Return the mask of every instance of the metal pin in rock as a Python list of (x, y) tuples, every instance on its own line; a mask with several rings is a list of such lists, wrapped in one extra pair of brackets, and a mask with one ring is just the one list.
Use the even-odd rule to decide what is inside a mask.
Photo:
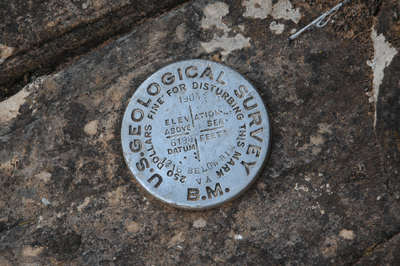
[[(344, 0), (344, 1), (340, 3), (320, 16), (305, 27), (296, 33), (291, 36), (287, 39), (290, 44), (294, 39), (295, 39), (303, 32), (314, 27), (314, 26), (319, 28), (323, 27), (327, 24), (329, 20), (339, 9), (341, 7), (346, 4), (350, 2), (350, 0)], [(325, 19), (328, 15), (330, 15), (326, 21), (324, 21)]]

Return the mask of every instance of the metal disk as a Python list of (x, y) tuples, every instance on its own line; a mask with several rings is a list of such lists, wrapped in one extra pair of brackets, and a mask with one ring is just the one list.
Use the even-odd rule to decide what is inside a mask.
[(136, 91), (127, 106), (122, 123), (121, 134), (123, 153), (129, 168), (136, 179), (148, 192), (162, 202), (178, 208), (198, 210), (212, 208), (233, 200), (245, 191), (254, 182), (266, 159), (270, 144), (270, 127), (268, 113), (262, 100), (253, 86), (242, 76), (230, 68), (219, 63), (203, 60), (188, 60), (171, 64), (159, 70), (148, 78)]

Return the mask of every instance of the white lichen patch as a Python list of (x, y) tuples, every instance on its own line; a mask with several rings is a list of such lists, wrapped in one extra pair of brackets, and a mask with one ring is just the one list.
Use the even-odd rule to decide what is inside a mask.
[(86, 134), (87, 132), (87, 134), (92, 136), (97, 134), (98, 120), (94, 120), (90, 122), (85, 125), (84, 130)]
[(309, 189), (303, 185), (300, 185), (299, 187), (298, 183), (295, 183), (295, 187), (294, 190), (297, 191), (301, 190), (307, 192), (309, 191)]
[(117, 205), (121, 205), (120, 202), (122, 199), (126, 190), (126, 187), (119, 187), (115, 190), (107, 193), (109, 204), (114, 206)]
[(272, 9), (272, 0), (251, 0), (247, 1), (242, 2), (244, 3), (242, 4), (246, 6), (246, 11), (244, 14), (245, 17), (259, 18), (263, 19), (267, 18), (270, 13), (271, 15)]
[(0, 163), (0, 170), (10, 170), (14, 169), (19, 162), (18, 156), (14, 156), (12, 159), (3, 163)]
[(48, 199), (44, 198), (41, 199), (43, 200), (41, 200), (43, 204), (47, 206), (50, 205), (50, 201)]
[(292, 20), (297, 24), (301, 16), (300, 11), (299, 13), (299, 8), (294, 9), (290, 1), (288, 0), (282, 0), (278, 1), (275, 5), (272, 5), (272, 0), (250, 0), (242, 2), (246, 7), (246, 12), (244, 13), (244, 17), (259, 18), (264, 19), (271, 15), (274, 19), (278, 19), (282, 18), (286, 20)]
[(18, 156), (14, 156), (12, 159), (3, 163), (0, 162), (0, 172), (4, 172), (6, 175), (10, 175), (12, 172), (16, 167), (19, 162)]
[(39, 179), (45, 182), (46, 183), (50, 181), (51, 179), (51, 175), (52, 177), (51, 173), (49, 173), (45, 171), (41, 172), (35, 175), (35, 178)]
[(30, 246), (25, 246), (23, 250), (23, 256), (32, 256), (30, 257), (38, 256), (44, 249), (44, 247), (34, 247), (34, 248)]
[[(19, 109), (25, 102), (27, 97), (33, 92), (37, 91), (39, 87), (44, 81), (48, 77), (46, 76), (40, 77), (35, 80), (36, 81), (27, 85), (19, 92), (8, 99), (4, 101), (0, 102), (0, 125), (9, 122), (19, 114)], [(33, 100), (29, 101), (33, 104), (34, 102)]]
[(367, 64), (372, 68), (374, 74), (373, 83), (373, 93), (369, 93), (370, 99), (368, 100), (372, 103), (375, 103), (375, 116), (374, 127), (376, 124), (376, 118), (377, 120), (376, 111), (376, 103), (378, 98), (379, 92), (379, 88), (381, 84), (384, 77), (384, 70), (391, 62), (393, 58), (397, 53), (397, 50), (393, 47), (387, 42), (386, 42), (383, 34), (377, 35), (375, 28), (372, 28), (372, 32), (371, 37), (373, 41), (374, 45), (374, 57), (372, 61), (367, 60)]
[(353, 231), (352, 230), (348, 230), (344, 229), (339, 232), (339, 236), (345, 239), (351, 240), (354, 239), (355, 235)]
[(185, 238), (183, 236), (183, 232), (181, 232), (177, 233), (174, 237), (173, 236), (169, 242), (168, 247), (173, 247), (171, 246), (177, 245), (185, 241)]
[(272, 23), (271, 21), (270, 27), (269, 27), (271, 31), (275, 33), (276, 34), (281, 34), (283, 31), (285, 27), (285, 25), (284, 24), (276, 23), (274, 20)]
[(14, 49), (11, 47), (5, 46), (7, 45), (0, 44), (0, 64), (2, 64), (5, 60), (6, 59), (11, 55)]
[(19, 92), (8, 99), (2, 102), (0, 102), (0, 124), (4, 124), (8, 122), (14, 118), (19, 114), (19, 109), (25, 101), (25, 98), (31, 93), (27, 90), (26, 86), (24, 89)]
[(87, 9), (89, 5), (89, 4), (90, 3), (86, 2), (82, 4), (82, 8), (84, 9)]
[(214, 51), (218, 49), (222, 49), (221, 54), (224, 59), (229, 53), (235, 50), (242, 49), (250, 46), (250, 38), (245, 38), (240, 32), (233, 37), (229, 37), (228, 34), (231, 30), (222, 22), (222, 18), (229, 13), (229, 8), (227, 4), (220, 2), (215, 2), (217, 3), (210, 4), (206, 6), (204, 12), (204, 16), (201, 22), (201, 27), (204, 29), (209, 29), (215, 25), (216, 29), (222, 30), (222, 36), (218, 36), (214, 33), (213, 39), (209, 42), (201, 42), (201, 45), (206, 52), (209, 53)]
[(240, 240), (243, 239), (243, 236), (239, 234), (235, 234), (233, 238), (236, 240)]
[(201, 27), (204, 29), (208, 29), (214, 26), (218, 29), (221, 29), (225, 31), (229, 30), (229, 28), (222, 22), (222, 18), (229, 13), (229, 9), (228, 5), (222, 2), (215, 2), (217, 3), (207, 5), (204, 10), (204, 17), (201, 22)]
[(305, 151), (309, 148), (311, 147), (312, 149), (312, 154), (315, 155), (316, 155), (321, 152), (322, 148), (320, 147), (324, 144), (325, 140), (326, 139), (319, 134), (318, 135), (314, 135), (310, 136), (310, 142), (305, 144), (300, 148), (298, 149), (301, 151)]
[(125, 224), (125, 226), (128, 232), (136, 233), (137, 232), (140, 230), (140, 224), (134, 221), (126, 221)]
[(175, 34), (177, 38), (178, 41), (180, 42), (184, 42), (186, 38), (186, 23), (183, 23), (179, 25), (176, 29)]
[(90, 202), (90, 197), (86, 197), (84, 201), (81, 205), (77, 206), (77, 209), (80, 213)]
[(319, 128), (317, 132), (319, 134), (332, 134), (332, 132), (330, 128), (332, 126), (325, 123), (321, 123), (319, 124), (318, 125)]
[(250, 41), (249, 43), (250, 38), (245, 38), (243, 35), (239, 34), (238, 35), (232, 38), (227, 36), (219, 37), (214, 38), (211, 42), (205, 43), (201, 43), (202, 47), (209, 53), (214, 51), (219, 48), (222, 48), (221, 54), (223, 58), (227, 56), (230, 53), (235, 50), (241, 49), (250, 46)]
[(323, 144), (324, 144), (324, 138), (320, 135), (316, 135), (318, 136), (311, 136), (310, 139), (310, 144), (314, 145), (315, 146), (319, 146)]
[(203, 219), (201, 218), (199, 219), (195, 221), (194, 220), (193, 227), (197, 228), (201, 228), (206, 226), (206, 221)]
[(286, 20), (291, 20), (297, 24), (301, 16), (300, 11), (299, 13), (299, 8), (295, 9), (293, 9), (291, 2), (288, 0), (281, 0), (273, 6), (273, 11), (271, 15), (276, 19), (282, 18)]

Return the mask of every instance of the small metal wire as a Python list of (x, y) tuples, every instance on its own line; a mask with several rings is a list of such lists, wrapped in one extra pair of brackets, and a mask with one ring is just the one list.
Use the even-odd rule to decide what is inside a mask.
[[(310, 29), (315, 26), (316, 27), (320, 28), (325, 26), (329, 21), (332, 16), (344, 5), (350, 2), (350, 0), (345, 0), (343, 1), (337, 5), (320, 16), (305, 27), (299, 31), (288, 38), (288, 42), (290, 43), (291, 42), (299, 36), (300, 34), (308, 29)], [(325, 18), (329, 15), (328, 19)]]

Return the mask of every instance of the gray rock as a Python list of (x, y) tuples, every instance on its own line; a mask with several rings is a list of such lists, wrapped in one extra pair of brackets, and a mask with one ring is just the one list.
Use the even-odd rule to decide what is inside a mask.
[(27, 73), (38, 71), (43, 68), (55, 68), (72, 57), (85, 53), (118, 35), (127, 33), (139, 25), (145, 20), (164, 13), (179, 5), (183, 4), (186, 0), (170, 0), (166, 1), (148, 0), (144, 1), (104, 0), (83, 1), (85, 0), (37, 1), (10, 0), (0, 3), (0, 34), (1, 38), (0, 45), (0, 86), (21, 78)]
[[(0, 196), (0, 257), (6, 265), (33, 263), (41, 265), (58, 264), (97, 265), (167, 265), (176, 264), (199, 265), (337, 265), (385, 263), (393, 265), (398, 261), (400, 218), (398, 169), (399, 139), (398, 99), (399, 53), (385, 69), (375, 111), (375, 103), (371, 103), (364, 89), (373, 86), (373, 69), (365, 63), (374, 57), (374, 43), (371, 37), (372, 19), (357, 18), (368, 11), (366, 6), (356, 3), (357, 15), (352, 19), (347, 32), (337, 31), (329, 26), (302, 34), (291, 46), (285, 42), (292, 29), (299, 29), (308, 22), (299, 16), (310, 11), (307, 3), (295, 2), (293, 6), (284, 6), (292, 12), (279, 12), (279, 5), (275, 3), (273, 12), (261, 19), (268, 11), (236, 1), (228, 3), (197, 1), (143, 24), (128, 35), (76, 61), (63, 71), (37, 79), (18, 94), (0, 104), (0, 185), (2, 189)], [(271, 155), (265, 168), (256, 183), (240, 198), (217, 209), (199, 212), (190, 212), (171, 208), (153, 199), (135, 182), (124, 161), (120, 143), (120, 127), (125, 106), (135, 90), (150, 74), (170, 63), (189, 58), (214, 59), (232, 67), (249, 79), (261, 93), (270, 111), (273, 131)], [(41, 203), (42, 197), (51, 203), (47, 206)], [(35, 194), (25, 193), (34, 187)]]

